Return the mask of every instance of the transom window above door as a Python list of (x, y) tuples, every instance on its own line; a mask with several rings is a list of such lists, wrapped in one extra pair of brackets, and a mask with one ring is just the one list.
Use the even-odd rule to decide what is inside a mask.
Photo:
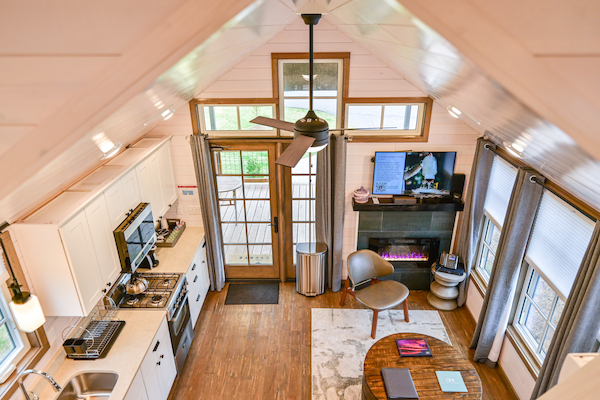
[[(300, 59), (278, 59), (278, 74), (280, 118), (293, 123), (305, 116), (309, 109), (309, 81), (310, 77), (308, 60)], [(313, 79), (313, 109), (319, 117), (325, 119), (331, 128), (338, 127), (341, 114), (343, 75), (343, 59), (316, 59), (314, 64)], [(282, 136), (293, 136), (292, 132), (282, 131)]]

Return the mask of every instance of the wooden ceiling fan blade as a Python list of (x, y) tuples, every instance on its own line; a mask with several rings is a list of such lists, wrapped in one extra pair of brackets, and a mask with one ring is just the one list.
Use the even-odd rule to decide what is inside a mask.
[(315, 142), (316, 138), (303, 135), (298, 135), (275, 162), (280, 165), (286, 166), (292, 168), (296, 166), (296, 165), (311, 146)]
[(294, 132), (294, 124), (292, 123), (275, 119), (259, 116), (249, 122), (253, 123), (271, 127), (288, 131)]

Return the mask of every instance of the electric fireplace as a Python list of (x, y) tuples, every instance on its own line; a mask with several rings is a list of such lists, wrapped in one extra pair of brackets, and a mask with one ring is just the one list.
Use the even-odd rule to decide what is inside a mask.
[(437, 238), (369, 238), (368, 244), (368, 248), (378, 253), (384, 259), (391, 262), (395, 266), (401, 266), (407, 263), (414, 263), (420, 268), (428, 268), (436, 261), (439, 255), (439, 250), (440, 240)]

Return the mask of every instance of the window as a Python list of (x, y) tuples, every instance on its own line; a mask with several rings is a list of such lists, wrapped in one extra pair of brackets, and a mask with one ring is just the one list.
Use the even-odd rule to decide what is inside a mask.
[(213, 136), (277, 136), (276, 130), (271, 127), (250, 123), (251, 120), (259, 116), (273, 118), (275, 111), (275, 104), (198, 104), (197, 109), (199, 129), (202, 132), (208, 132)]
[(482, 234), (480, 240), (476, 265), (475, 269), (477, 282), (483, 291), (486, 287), (490, 277), (500, 237), (501, 232), (517, 173), (515, 168), (499, 156), (495, 156), (492, 166), (484, 206), (484, 213)]
[(375, 140), (378, 135), (388, 138), (392, 136), (402, 137), (406, 139), (410, 138), (421, 141), (427, 141), (428, 131), (432, 105), (432, 99), (426, 98), (382, 98), (378, 99), (360, 98), (345, 98), (345, 128), (365, 128), (369, 130), (362, 130), (352, 131), (352, 137), (370, 137), (370, 140)]
[[(305, 116), (309, 109), (309, 59), (278, 59), (279, 79), (280, 118), (289, 122), (295, 122)], [(338, 117), (341, 113), (342, 91), (343, 59), (315, 59), (314, 63), (313, 80), (313, 109), (318, 116), (326, 120), (331, 129), (338, 127)], [(293, 132), (283, 132), (284, 135), (293, 135)]]
[(485, 283), (489, 282), (489, 279), (492, 271), (492, 267), (494, 262), (499, 241), (501, 232), (500, 228), (486, 215), (484, 217), (484, 227), (482, 236), (480, 243), (479, 254), (477, 260), (476, 270)]
[(519, 298), (513, 324), (518, 335), (540, 364), (544, 358), (586, 250), (594, 228), (594, 222), (550, 192), (544, 191), (530, 237), (524, 260), (526, 275)]

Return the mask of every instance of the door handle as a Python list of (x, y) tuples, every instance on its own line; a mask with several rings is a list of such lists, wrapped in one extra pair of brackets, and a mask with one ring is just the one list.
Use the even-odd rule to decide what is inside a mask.
[(273, 219), (273, 223), (271, 224), (270, 225), (274, 227), (274, 233), (278, 233), (278, 217), (274, 217)]

